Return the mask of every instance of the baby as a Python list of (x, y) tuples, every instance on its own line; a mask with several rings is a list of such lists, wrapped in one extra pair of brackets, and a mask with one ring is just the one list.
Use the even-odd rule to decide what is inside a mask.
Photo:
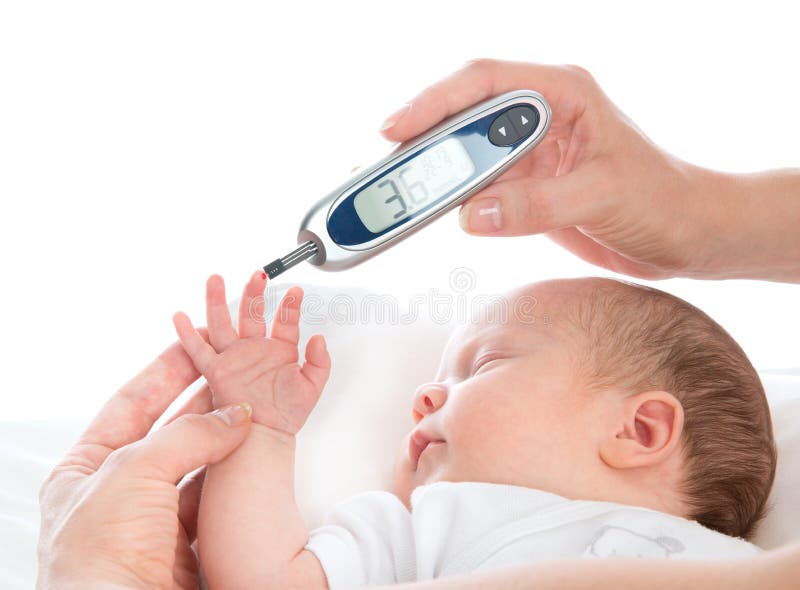
[(240, 303), (238, 333), (231, 324), (221, 277), (211, 276), (207, 286), (208, 344), (181, 312), (173, 319), (183, 346), (210, 386), (216, 406), (247, 401), (252, 407), (252, 429), (246, 441), (232, 455), (208, 468), (200, 505), (198, 536), (200, 559), (210, 588), (346, 588), (413, 581), (555, 558), (629, 556), (688, 558), (736, 558), (759, 552), (748, 542), (765, 510), (775, 471), (776, 455), (768, 406), (757, 374), (737, 343), (706, 314), (678, 298), (658, 290), (608, 279), (555, 280), (525, 286), (506, 295), (510, 310), (521, 297), (536, 297), (536, 319), (512, 313), (503, 324), (488, 317), (456, 330), (447, 344), (436, 379), (417, 388), (411, 405), (416, 426), (403, 441), (394, 471), (395, 493), (376, 491), (356, 495), (328, 512), (325, 525), (309, 533), (294, 500), (295, 437), (320, 396), (332, 365), (321, 335), (308, 340), (304, 362), (298, 362), (299, 319), (302, 290), (290, 287), (276, 310), (269, 339), (262, 319), (251, 311), (264, 292), (265, 280), (256, 272), (246, 286)]

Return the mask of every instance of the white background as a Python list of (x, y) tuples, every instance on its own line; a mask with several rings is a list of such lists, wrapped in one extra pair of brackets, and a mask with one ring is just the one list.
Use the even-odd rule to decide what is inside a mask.
[[(205, 277), (214, 272), (223, 274), (234, 298), (251, 271), (294, 248), (298, 223), (308, 207), (347, 177), (354, 165), (366, 165), (392, 148), (376, 131), (385, 117), (425, 87), (477, 57), (578, 64), (590, 70), (608, 94), (656, 143), (685, 160), (724, 171), (749, 171), (797, 165), (800, 158), (800, 39), (795, 3), (627, 2), (288, 2), (279, 8), (269, 2), (3, 1), (0, 5), (0, 243), (2, 255), (2, 400), (2, 418), (88, 414), (175, 338), (170, 316), (181, 308), (202, 325)], [(490, 239), (465, 236), (453, 212), (419, 235), (357, 269), (332, 275), (303, 264), (280, 280), (366, 287), (406, 297), (435, 287), (447, 291), (450, 271), (468, 265), (478, 278), (474, 293), (496, 293), (515, 285), (544, 278), (604, 274), (539, 237)], [(709, 282), (673, 280), (656, 284), (704, 308), (739, 340), (758, 368), (800, 367), (799, 286), (741, 281)]]

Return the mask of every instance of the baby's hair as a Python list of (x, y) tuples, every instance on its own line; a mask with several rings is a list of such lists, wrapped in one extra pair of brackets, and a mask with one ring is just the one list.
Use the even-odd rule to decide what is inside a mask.
[(679, 399), (684, 411), (684, 428), (682, 438), (684, 478), (678, 490), (689, 510), (688, 517), (707, 527), (735, 537), (752, 538), (760, 521), (766, 514), (767, 501), (775, 475), (777, 455), (768, 403), (758, 375), (742, 349), (722, 327), (702, 311), (679, 298), (657, 289), (610, 279), (590, 279), (578, 287), (577, 306), (563, 306), (580, 331), (584, 345), (578, 362), (584, 382), (592, 389), (616, 388), (631, 393), (655, 389), (667, 391)]

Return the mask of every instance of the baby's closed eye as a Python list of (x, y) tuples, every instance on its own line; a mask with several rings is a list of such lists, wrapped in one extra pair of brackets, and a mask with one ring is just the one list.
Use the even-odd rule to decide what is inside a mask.
[(477, 374), (480, 370), (485, 368), (492, 364), (505, 359), (508, 358), (508, 354), (496, 351), (491, 351), (482, 354), (474, 361), (471, 373), (473, 375)]

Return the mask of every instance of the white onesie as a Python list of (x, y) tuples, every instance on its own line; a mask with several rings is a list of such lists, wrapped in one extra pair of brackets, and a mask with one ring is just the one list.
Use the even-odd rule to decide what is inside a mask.
[(475, 482), (440, 482), (415, 488), (411, 497), (412, 512), (408, 511), (396, 495), (383, 491), (372, 491), (359, 494), (337, 505), (327, 513), (324, 525), (312, 531), (306, 547), (319, 558), (331, 590), (408, 582), (557, 558), (630, 557), (703, 558), (741, 558), (760, 553), (760, 549), (744, 540), (719, 533), (690, 520), (645, 508), (607, 502), (570, 500), (554, 494), (526, 487)]

